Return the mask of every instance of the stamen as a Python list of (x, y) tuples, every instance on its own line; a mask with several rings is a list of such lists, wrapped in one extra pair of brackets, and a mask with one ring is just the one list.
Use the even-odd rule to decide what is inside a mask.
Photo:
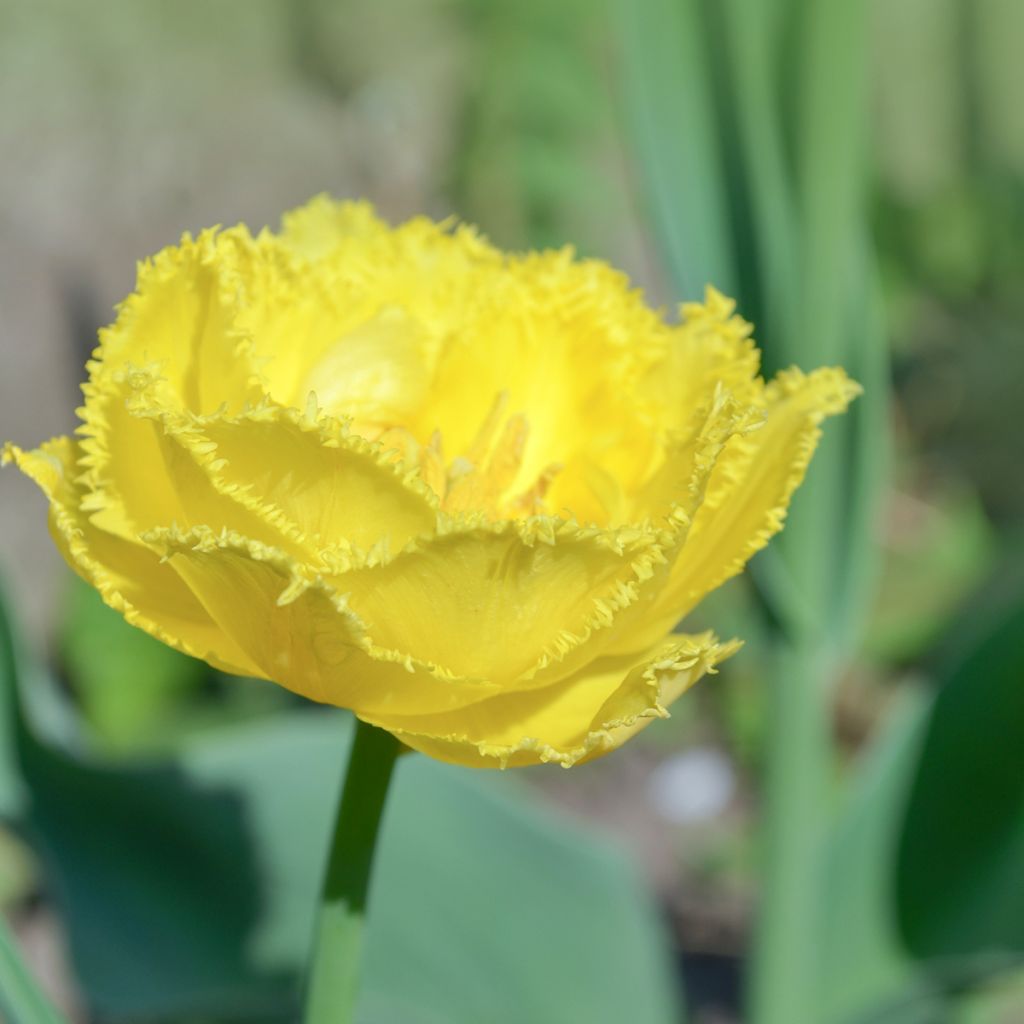
[(490, 451), (494, 437), (505, 415), (509, 401), (509, 393), (505, 390), (498, 392), (490, 409), (468, 450), (465, 454), (465, 458), (475, 465), (481, 465)]
[(515, 518), (543, 513), (545, 494), (562, 467), (558, 464), (548, 465), (530, 487), (509, 499), (505, 496), (520, 475), (529, 437), (529, 424), (522, 412), (508, 417), (509, 393), (503, 390), (497, 394), (494, 402), (465, 454), (457, 456), (446, 465), (441, 434), (436, 429), (426, 445), (419, 444), (410, 432), (401, 427), (390, 427), (379, 434), (377, 439), (384, 447), (395, 451), (395, 459), (419, 468), (422, 479), (440, 499), (442, 508), (449, 512), (483, 511), (500, 518)]
[(515, 515), (536, 515), (544, 512), (544, 499), (553, 481), (563, 469), (562, 463), (552, 463), (545, 468), (532, 486), (517, 497), (508, 505)]

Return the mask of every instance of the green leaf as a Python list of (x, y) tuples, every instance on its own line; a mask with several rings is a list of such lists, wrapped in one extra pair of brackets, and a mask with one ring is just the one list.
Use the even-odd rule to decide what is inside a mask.
[(901, 940), (892, 897), (894, 867), (900, 839), (900, 825), (932, 705), (929, 692), (915, 686), (904, 693), (862, 761), (829, 840), (824, 877), (824, 890), (818, 898), (822, 952), (824, 1020), (838, 1024), (926, 1021), (935, 1021), (936, 998)]
[[(17, 752), (31, 799), (24, 826), (42, 851), (49, 881), (61, 909), (76, 972), (92, 1013), (108, 1022), (206, 1017), (220, 1021), (293, 1019), (307, 957), (331, 820), (350, 734), (350, 718), (344, 712), (312, 708), (195, 736), (181, 743), (174, 755), (143, 763), (86, 760), (20, 726)], [(647, 894), (628, 860), (608, 843), (529, 804), (516, 777), (472, 772), (411, 755), (398, 764), (374, 877), (360, 1022), (504, 1022), (572, 1020), (665, 1024), (680, 1020), (667, 946)], [(0, 674), (0, 692), (13, 696), (12, 659)]]
[(17, 753), (17, 733), (19, 717), (18, 693), (14, 685), (17, 657), (13, 632), (3, 603), (3, 581), (0, 579), (0, 819), (13, 819), (23, 812), (27, 797)]
[(818, 930), (822, 940), (824, 1019), (835, 1024), (904, 1024), (947, 1019), (951, 998), (1019, 962), (1024, 952), (1024, 694), (1024, 567), (1023, 561), (1001, 579), (1000, 596), (979, 595), (970, 603), (985, 626), (979, 633), (961, 615), (946, 631), (957, 635), (958, 654), (950, 654), (937, 670), (938, 693), (916, 687), (908, 691), (865, 758), (830, 839)]
[[(0, 586), (0, 817), (12, 818), (24, 813), (27, 798), (17, 754), (17, 735), (20, 717), (17, 692), (14, 686), (16, 665), (15, 637), (5, 610)], [(0, 913), (0, 1018), (15, 1024), (62, 1024), (62, 1019), (45, 998), (19, 955), (17, 944)], [(1, 850), (0, 867), (11, 869), (11, 853)]]
[(650, 220), (661, 243), (674, 292), (678, 298), (698, 299), (709, 281), (730, 295), (736, 288), (724, 164), (712, 90), (712, 55), (706, 40), (704, 20), (699, 0), (615, 0), (612, 7), (620, 60), (624, 121), (632, 140), (650, 211)]
[(183, 655), (127, 623), (121, 615), (105, 605), (95, 589), (73, 576), (69, 583), (59, 639), (61, 659), (87, 721), (107, 748), (118, 752), (148, 747), (155, 736), (165, 735), (184, 698), (195, 691), (210, 672), (203, 663)]
[[(106, 770), (39, 750), (29, 769), (35, 801), (34, 826), (45, 839), (54, 881), (58, 882), (77, 971), (95, 1010), (108, 1020), (206, 1014), (225, 1020), (286, 1013), (294, 1005), (297, 977), (305, 961), (333, 805), (349, 736), (347, 716), (311, 710), (194, 741), (169, 765), (131, 771)], [(450, 1022), (564, 1020), (668, 1022), (675, 1019), (661, 938), (640, 885), (625, 860), (603, 843), (557, 823), (518, 800), (512, 779), (484, 777), (412, 756), (399, 766), (376, 865), (367, 948), (368, 1003), (399, 999)]]
[(908, 945), (921, 957), (948, 958), (982, 953), (1024, 955), (1024, 649), (1024, 557), (1004, 573), (1002, 594), (971, 601), (972, 616), (964, 615), (946, 631), (953, 640), (939, 669), (940, 689), (911, 792), (900, 849), (898, 883), (900, 920)]

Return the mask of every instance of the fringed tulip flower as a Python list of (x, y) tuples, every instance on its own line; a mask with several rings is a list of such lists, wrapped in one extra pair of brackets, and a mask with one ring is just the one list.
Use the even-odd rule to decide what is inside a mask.
[(704, 303), (682, 306), (682, 323), (669, 324), (606, 263), (576, 260), (570, 250), (505, 255), (467, 227), (419, 219), (389, 228), (366, 205), (318, 199), (286, 217), (280, 234), (209, 230), (140, 265), (137, 284), (90, 362), (78, 436), (57, 438), (32, 451), (4, 452), (47, 493), (53, 535), (68, 563), (134, 626), (227, 672), (267, 678), (316, 701), (339, 705), (435, 758), (475, 766), (577, 764), (622, 745), (739, 645), (671, 630), (707, 593), (735, 574), (778, 529), (815, 448), (822, 418), (842, 411), (858, 389), (839, 369), (787, 370), (768, 384), (758, 376), (758, 352), (732, 303), (710, 288)]

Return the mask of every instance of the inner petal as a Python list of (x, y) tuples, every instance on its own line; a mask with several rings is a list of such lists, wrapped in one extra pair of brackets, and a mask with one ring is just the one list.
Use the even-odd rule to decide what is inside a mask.
[(354, 432), (372, 439), (390, 427), (408, 423), (425, 400), (429, 389), (431, 375), (426, 355), (425, 332), (413, 317), (401, 306), (389, 305), (383, 307), (369, 320), (347, 333), (325, 351), (309, 371), (300, 385), (296, 398), (300, 400), (313, 391), (321, 408), (334, 416), (351, 417)]

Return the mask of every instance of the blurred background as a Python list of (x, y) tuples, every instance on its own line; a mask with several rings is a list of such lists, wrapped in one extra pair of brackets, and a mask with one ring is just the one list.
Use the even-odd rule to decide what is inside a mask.
[[(764, 349), (766, 366), (844, 364), (868, 389), (851, 417), (830, 433), (780, 543), (701, 607), (693, 623), (747, 639), (744, 651), (626, 749), (578, 771), (537, 770), (468, 784), (421, 772), (456, 835), (473, 832), (461, 804), (513, 835), (464, 907), (445, 904), (427, 944), (444, 944), (449, 915), (464, 932), (460, 955), (479, 957), (479, 929), (509, 932), (481, 962), (433, 963), (413, 938), (380, 939), (380, 961), (406, 964), (410, 977), (366, 1009), (368, 1021), (689, 1021), (1021, 1023), (1024, 1006), (1024, 443), (1019, 414), (1024, 378), (1024, 5), (1017, 0), (879, 0), (842, 4), (729, 0), (335, 0), (0, 0), (0, 437), (28, 446), (72, 428), (86, 353), (134, 282), (134, 261), (210, 223), (265, 225), (318, 192), (371, 199), (386, 218), (459, 215), (506, 248), (570, 245), (625, 269), (657, 307), (699, 297), (709, 280), (736, 297)], [(45, 500), (13, 469), (0, 473), (0, 567), (18, 653), (7, 672), (8, 710), (0, 761), (0, 903), (32, 967), (76, 1021), (289, 1020), (309, 892), (289, 889), (292, 852), (264, 835), (271, 811), (289, 797), (270, 767), (313, 712), (270, 685), (226, 680), (128, 628), (63, 567), (45, 532)], [(524, 902), (537, 875), (558, 903), (564, 973), (540, 968)], [(328, 730), (308, 767), (330, 799), (341, 766)], [(437, 979), (475, 972), (480, 991), (453, 999)], [(177, 900), (170, 894), (220, 870), (232, 877)], [(303, 854), (316, 875), (320, 825)], [(207, 802), (193, 816), (180, 810), (198, 788)], [(516, 895), (508, 872), (530, 865)], [(604, 990), (616, 980), (627, 1010)]]

